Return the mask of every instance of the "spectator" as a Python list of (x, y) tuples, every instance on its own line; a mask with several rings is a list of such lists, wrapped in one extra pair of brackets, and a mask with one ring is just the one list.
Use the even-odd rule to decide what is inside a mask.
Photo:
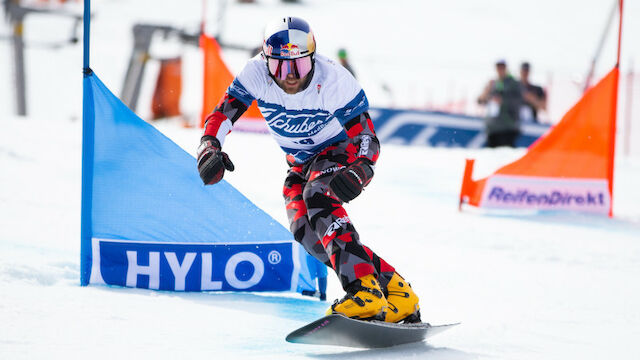
[(529, 83), (530, 64), (526, 62), (521, 63), (520, 75), (520, 79), (522, 95), (522, 104), (520, 110), (520, 118), (521, 122), (528, 122), (539, 123), (538, 115), (539, 111), (546, 110), (546, 94), (542, 87)]
[(354, 77), (355, 79), (355, 73), (349, 62), (347, 58), (347, 53), (346, 49), (342, 48), (338, 50), (338, 57), (340, 64), (348, 70)]
[(485, 120), (485, 128), (487, 135), (487, 146), (491, 148), (501, 146), (507, 146), (514, 147), (516, 140), (520, 133), (519, 113), (519, 109), (521, 102), (521, 93), (519, 83), (508, 73), (506, 63), (503, 59), (496, 62), (497, 79), (490, 81), (486, 86), (483, 92), (478, 99), (478, 103), (487, 107), (487, 114)]

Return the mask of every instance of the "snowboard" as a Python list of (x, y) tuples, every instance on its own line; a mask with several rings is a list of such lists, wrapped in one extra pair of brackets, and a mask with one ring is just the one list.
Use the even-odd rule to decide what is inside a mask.
[(293, 343), (324, 345), (332, 345), (361, 348), (381, 348), (410, 343), (419, 342), (459, 324), (460, 323), (433, 326), (427, 323), (405, 324), (388, 323), (380, 321), (364, 321), (352, 319), (341, 315), (332, 314), (324, 317), (310, 323), (294, 331), (287, 335), (286, 341)]

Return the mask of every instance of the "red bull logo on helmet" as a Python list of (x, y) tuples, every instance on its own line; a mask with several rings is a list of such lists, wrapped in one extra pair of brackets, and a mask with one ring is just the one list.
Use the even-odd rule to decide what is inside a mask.
[(281, 45), (280, 52), (280, 56), (299, 56), (300, 54), (300, 50), (298, 46), (294, 44), (288, 43), (285, 45)]

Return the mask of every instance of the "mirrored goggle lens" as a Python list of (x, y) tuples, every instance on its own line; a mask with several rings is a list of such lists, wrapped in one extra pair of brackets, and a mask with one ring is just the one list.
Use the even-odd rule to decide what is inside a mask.
[(311, 56), (305, 56), (305, 57), (289, 60), (270, 58), (268, 58), (268, 65), (271, 75), (281, 80), (285, 80), (288, 74), (292, 74), (296, 78), (303, 78), (311, 71), (312, 65)]

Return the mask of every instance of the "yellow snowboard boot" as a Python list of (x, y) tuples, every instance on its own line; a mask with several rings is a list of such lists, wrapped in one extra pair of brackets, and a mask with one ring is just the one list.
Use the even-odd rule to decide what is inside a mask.
[(380, 284), (374, 276), (371, 274), (362, 277), (350, 284), (346, 290), (347, 294), (340, 300), (336, 300), (332, 306), (326, 312), (327, 315), (336, 314), (341, 314), (347, 317), (362, 320), (377, 320), (384, 321), (387, 302), (380, 287)]
[(408, 283), (396, 272), (388, 284), (386, 291), (388, 306), (385, 321), (396, 323), (403, 321), (407, 323), (414, 323), (421, 322), (419, 307), (419, 299), (412, 289), (409, 283)]

